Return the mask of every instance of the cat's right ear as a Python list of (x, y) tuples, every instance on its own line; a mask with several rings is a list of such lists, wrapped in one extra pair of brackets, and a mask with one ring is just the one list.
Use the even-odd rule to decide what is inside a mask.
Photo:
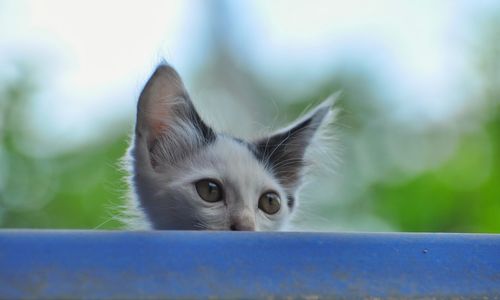
[(153, 168), (164, 162), (171, 162), (177, 160), (186, 154), (204, 144), (214, 141), (216, 136), (213, 130), (203, 122), (192, 103), (180, 77), (173, 67), (163, 64), (158, 66), (140, 94), (137, 110), (137, 119), (135, 132), (136, 143), (141, 143), (147, 147), (151, 164)]

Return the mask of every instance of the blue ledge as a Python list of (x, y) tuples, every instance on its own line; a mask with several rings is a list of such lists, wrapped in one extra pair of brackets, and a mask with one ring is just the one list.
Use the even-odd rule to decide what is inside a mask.
[(366, 234), (199, 232), (13, 231), (0, 231), (0, 299), (29, 298), (107, 298), (126, 299), (149, 298), (304, 298), (308, 299), (327, 298), (465, 298), (500, 299), (500, 235), (436, 234)]

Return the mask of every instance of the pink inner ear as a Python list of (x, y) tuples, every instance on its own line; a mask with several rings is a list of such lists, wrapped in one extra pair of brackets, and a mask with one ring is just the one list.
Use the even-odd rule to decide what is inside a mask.
[(176, 118), (176, 112), (174, 108), (179, 102), (179, 97), (185, 94), (184, 86), (177, 73), (170, 67), (160, 65), (149, 80), (141, 94), (139, 101), (139, 107), (140, 111), (138, 117), (138, 121), (140, 130), (147, 134), (147, 139), (149, 143), (153, 142), (157, 138), (171, 129)]
[(159, 136), (167, 131), (168, 125), (168, 121), (170, 118), (170, 114), (169, 105), (166, 100), (160, 102), (147, 110), (147, 115), (148, 125), (150, 134), (148, 139), (150, 142), (154, 140)]

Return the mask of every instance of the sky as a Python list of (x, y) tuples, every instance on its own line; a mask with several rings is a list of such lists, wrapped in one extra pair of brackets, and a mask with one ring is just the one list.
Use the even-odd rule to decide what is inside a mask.
[[(349, 63), (348, 67), (365, 66), (375, 70), (379, 87), (386, 91), (385, 103), (397, 119), (420, 119), (423, 114), (431, 121), (447, 118), (467, 105), (467, 95), (457, 93), (457, 87), (467, 84), (473, 89), (474, 79), (467, 62), (474, 29), (478, 19), (497, 4), (493, 1), (259, 1), (228, 1), (233, 51), (257, 74), (270, 83), (270, 88), (283, 90), (291, 98), (307, 94), (321, 79)], [(0, 76), (8, 79), (17, 77), (15, 63), (26, 59), (37, 68), (36, 78), (40, 81), (30, 119), (33, 129), (48, 142), (63, 136), (68, 137), (64, 147), (73, 147), (96, 136), (102, 129), (111, 126), (115, 120), (131, 118), (140, 89), (156, 63), (163, 58), (175, 66), (187, 81), (188, 87), (193, 84), (193, 78), (210, 54), (207, 50), (207, 9), (211, 2), (203, 1), (0, 1)]]

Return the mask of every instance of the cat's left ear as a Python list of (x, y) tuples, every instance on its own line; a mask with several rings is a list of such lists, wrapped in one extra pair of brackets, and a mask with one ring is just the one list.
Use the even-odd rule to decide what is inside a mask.
[(167, 64), (160, 64), (146, 84), (140, 95), (137, 107), (136, 135), (135, 140), (137, 144), (142, 146), (144, 156), (148, 157), (153, 167), (167, 163), (171, 163), (180, 159), (192, 151), (215, 140), (216, 136), (214, 131), (201, 119), (194, 106), (179, 75), (174, 68)]
[(296, 186), (300, 183), (303, 168), (306, 164), (305, 155), (307, 149), (318, 134), (318, 131), (322, 130), (324, 126), (333, 121), (335, 114), (335, 110), (332, 110), (334, 102), (338, 97), (340, 93), (336, 93), (319, 105), (304, 117), (299, 119), (289, 126), (275, 133), (268, 137), (260, 139), (254, 143), (257, 155), (262, 162), (275, 174), (282, 184), (292, 188)]

